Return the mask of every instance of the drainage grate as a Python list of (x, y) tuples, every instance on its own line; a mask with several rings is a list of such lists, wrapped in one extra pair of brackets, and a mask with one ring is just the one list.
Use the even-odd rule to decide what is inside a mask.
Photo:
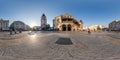
[(60, 38), (54, 43), (58, 44), (63, 45), (72, 45), (73, 44), (70, 38)]

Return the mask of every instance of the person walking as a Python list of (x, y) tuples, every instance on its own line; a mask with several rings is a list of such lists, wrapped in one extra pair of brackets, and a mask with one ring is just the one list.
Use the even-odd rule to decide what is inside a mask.
[(19, 32), (20, 33), (22, 33), (22, 29), (20, 27)]
[(10, 35), (12, 35), (12, 29), (10, 27)]
[(88, 29), (88, 34), (91, 34), (91, 32), (89, 28)]

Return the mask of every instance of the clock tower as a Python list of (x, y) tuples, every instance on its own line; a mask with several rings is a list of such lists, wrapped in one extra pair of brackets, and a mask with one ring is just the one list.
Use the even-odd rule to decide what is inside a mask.
[(41, 29), (44, 29), (45, 28), (47, 24), (47, 20), (45, 15), (44, 13), (41, 17)]

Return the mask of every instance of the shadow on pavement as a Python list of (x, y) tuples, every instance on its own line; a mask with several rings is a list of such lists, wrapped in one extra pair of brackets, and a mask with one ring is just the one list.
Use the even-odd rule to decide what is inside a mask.
[(60, 38), (54, 43), (58, 44), (63, 45), (72, 45), (73, 44), (70, 38)]

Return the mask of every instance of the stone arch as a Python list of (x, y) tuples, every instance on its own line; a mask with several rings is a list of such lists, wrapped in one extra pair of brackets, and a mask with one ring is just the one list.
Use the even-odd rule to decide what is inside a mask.
[(64, 23), (62, 26), (62, 31), (66, 31), (67, 29), (66, 30), (66, 25)]
[(72, 30), (72, 26), (69, 24), (67, 25), (68, 31), (71, 31)]

